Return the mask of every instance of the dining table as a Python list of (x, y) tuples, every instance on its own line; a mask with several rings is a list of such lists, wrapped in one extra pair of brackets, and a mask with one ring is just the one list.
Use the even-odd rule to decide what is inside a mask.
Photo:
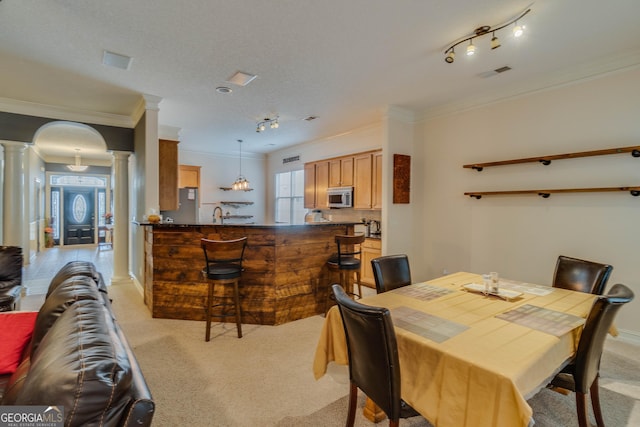
[[(468, 272), (459, 272), (367, 297), (357, 301), (370, 306), (386, 307), (390, 310), (397, 340), (400, 368), (402, 398), (436, 427), (524, 427), (534, 424), (533, 411), (527, 401), (549, 382), (575, 353), (584, 322), (597, 295), (500, 278), (498, 293), (485, 291), (482, 275)], [(314, 376), (318, 379), (324, 375), (330, 362), (347, 366), (348, 356), (345, 335), (338, 307), (333, 305), (326, 314), (313, 361)]]

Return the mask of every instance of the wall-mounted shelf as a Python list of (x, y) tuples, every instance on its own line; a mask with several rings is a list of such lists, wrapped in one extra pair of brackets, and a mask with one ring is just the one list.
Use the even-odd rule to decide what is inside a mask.
[(610, 192), (621, 191), (628, 192), (633, 196), (640, 196), (640, 186), (633, 187), (617, 187), (595, 188), (556, 189), (528, 190), (494, 191), (482, 192), (465, 192), (464, 194), (473, 198), (479, 199), (483, 196), (518, 195), (522, 195), (531, 194), (538, 195), (544, 198), (548, 198), (551, 194), (564, 193), (575, 193), (598, 192)]
[(253, 218), (253, 215), (227, 215), (223, 216), (223, 219), (246, 219)]
[[(230, 191), (234, 189), (231, 187), (220, 187), (218, 188), (224, 191)], [(248, 188), (250, 189), (238, 190), (239, 191), (253, 191), (253, 189), (252, 188)]]
[(488, 167), (516, 164), (538, 162), (546, 166), (550, 164), (552, 160), (570, 159), (575, 158), (608, 155), (626, 153), (630, 153), (634, 157), (640, 157), (640, 146), (629, 146), (631, 147), (626, 147), (606, 149), (572, 153), (562, 154), (525, 158), (490, 162), (469, 164), (463, 165), (464, 168), (468, 168), (476, 170), (479, 172), (483, 170), (483, 168)]
[(220, 204), (223, 205), (230, 206), (236, 208), (238, 208), (242, 206), (253, 205), (254, 203), (255, 202), (245, 201), (221, 201)]

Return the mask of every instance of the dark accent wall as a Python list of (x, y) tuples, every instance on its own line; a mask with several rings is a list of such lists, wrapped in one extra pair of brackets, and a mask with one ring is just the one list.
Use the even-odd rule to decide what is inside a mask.
[[(0, 112), (0, 140), (5, 140), (29, 143), (33, 142), (35, 134), (44, 124), (62, 120), (5, 112)], [(103, 136), (107, 146), (107, 150), (127, 151), (134, 152), (134, 130), (129, 128), (101, 125), (89, 123), (79, 122), (85, 124), (93, 128)]]

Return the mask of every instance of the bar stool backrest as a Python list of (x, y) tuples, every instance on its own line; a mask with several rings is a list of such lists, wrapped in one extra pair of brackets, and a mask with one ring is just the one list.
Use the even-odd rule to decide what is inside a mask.
[(355, 235), (335, 235), (335, 241), (337, 245), (338, 255), (337, 259), (339, 267), (343, 267), (343, 264), (347, 263), (351, 264), (357, 258), (359, 262), (359, 257), (361, 253), (361, 246), (365, 239), (364, 234), (359, 234)]
[(201, 239), (201, 246), (203, 249), (206, 263), (205, 270), (207, 275), (211, 276), (221, 268), (229, 269), (234, 267), (238, 269), (238, 272), (242, 271), (242, 262), (247, 241), (247, 236), (242, 238), (231, 240), (217, 240)]

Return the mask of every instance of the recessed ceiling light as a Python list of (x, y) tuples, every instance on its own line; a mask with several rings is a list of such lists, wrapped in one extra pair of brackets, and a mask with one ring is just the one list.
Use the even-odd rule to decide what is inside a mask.
[(223, 94), (227, 94), (232, 92), (232, 89), (228, 87), (224, 86), (219, 86), (221, 87), (216, 87), (216, 92)]
[(103, 54), (103, 58), (102, 63), (105, 65), (125, 70), (129, 70), (132, 62), (132, 58), (128, 56), (119, 54), (105, 50)]
[(235, 73), (227, 79), (227, 81), (233, 84), (240, 86), (245, 86), (255, 79), (257, 75), (247, 73), (239, 71)]

